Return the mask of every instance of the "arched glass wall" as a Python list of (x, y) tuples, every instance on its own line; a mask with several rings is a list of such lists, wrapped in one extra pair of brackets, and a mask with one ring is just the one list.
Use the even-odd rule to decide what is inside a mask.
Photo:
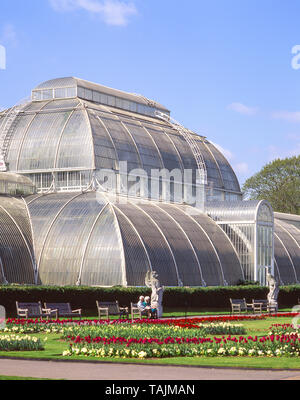
[(129, 201), (125, 198), (121, 201), (116, 201), (113, 196), (90, 191), (86, 193), (56, 193), (32, 196), (26, 199), (32, 226), (39, 283), (51, 285), (140, 286), (144, 286), (146, 271), (156, 270), (159, 274), (162, 283), (166, 286), (203, 286), (232, 285), (244, 277), (238, 257), (225, 233), (210, 218), (198, 211), (194, 213), (189, 207), (145, 200), (140, 202), (133, 199)]
[(25, 202), (21, 199), (12, 198), (7, 196), (0, 196), (0, 284), (16, 283), (17, 284), (35, 284), (36, 265), (33, 247), (33, 241), (30, 222)]
[(268, 269), (274, 274), (274, 238), (273, 240), (274, 232), (274, 218), (273, 211), (269, 203), (265, 202), (259, 204), (257, 212), (257, 225), (256, 229), (257, 241), (256, 261), (257, 267), (257, 271), (255, 279), (256, 280), (265, 285), (266, 283), (266, 273)]
[(274, 244), (273, 239), (274, 223), (273, 210), (267, 201), (244, 201), (242, 202), (207, 203), (206, 207), (206, 211), (209, 216), (217, 222), (230, 239), (238, 255), (241, 262), (246, 280), (257, 281), (262, 285), (266, 285), (266, 273), (268, 269), (274, 274)]

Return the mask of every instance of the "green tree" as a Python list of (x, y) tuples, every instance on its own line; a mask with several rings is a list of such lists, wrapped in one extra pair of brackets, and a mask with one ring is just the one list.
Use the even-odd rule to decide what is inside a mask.
[(243, 187), (246, 199), (268, 200), (271, 204), (274, 210), (278, 212), (297, 214), (300, 214), (300, 156), (282, 159), (277, 159), (267, 164), (257, 173), (246, 181)]

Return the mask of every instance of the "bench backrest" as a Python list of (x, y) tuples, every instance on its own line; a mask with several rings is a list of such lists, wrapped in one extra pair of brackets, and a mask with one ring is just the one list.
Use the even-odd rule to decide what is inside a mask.
[(268, 300), (264, 299), (253, 299), (252, 301), (253, 305), (263, 304), (262, 305), (262, 309), (266, 310), (268, 306)]
[(241, 306), (241, 309), (247, 308), (246, 300), (244, 299), (230, 299), (231, 304), (232, 306), (237, 305)]
[(60, 314), (67, 313), (71, 313), (72, 311), (70, 303), (45, 303), (45, 308), (53, 310), (57, 309)]
[(97, 301), (97, 306), (101, 308), (108, 308), (109, 315), (110, 314), (119, 314), (120, 311), (118, 301), (112, 302), (101, 302)]
[(246, 305), (246, 303), (245, 299), (230, 299), (231, 303), (231, 304)]
[(253, 299), (252, 302), (255, 303), (260, 303), (264, 305), (267, 305), (268, 304), (268, 300), (263, 299), (259, 300), (261, 299)]
[(39, 316), (42, 314), (42, 309), (41, 304), (40, 302), (34, 303), (20, 302), (16, 302), (17, 306), (17, 309), (23, 309), (28, 310), (28, 317)]

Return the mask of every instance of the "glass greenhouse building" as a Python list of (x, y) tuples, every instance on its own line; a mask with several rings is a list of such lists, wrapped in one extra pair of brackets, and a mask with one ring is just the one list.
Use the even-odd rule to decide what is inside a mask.
[(267, 267), (271, 270), (281, 284), (299, 283), (300, 277), (300, 216), (275, 213), (267, 201), (243, 201), (240, 186), (234, 171), (222, 153), (206, 138), (188, 130), (175, 121), (166, 107), (140, 95), (123, 92), (76, 78), (59, 78), (42, 83), (33, 90), (31, 100), (0, 113), (0, 235), (0, 283), (18, 283), (54, 285), (125, 286), (144, 286), (146, 271), (156, 270), (164, 286), (203, 286), (232, 285), (242, 280), (252, 280), (265, 284)]

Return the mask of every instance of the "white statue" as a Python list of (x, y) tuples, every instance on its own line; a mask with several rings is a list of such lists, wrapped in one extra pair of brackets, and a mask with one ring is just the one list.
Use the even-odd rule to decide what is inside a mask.
[(151, 302), (151, 307), (157, 310), (157, 317), (161, 319), (163, 312), (163, 308), (162, 303), (164, 287), (160, 284), (158, 277), (158, 275), (156, 271), (148, 271), (145, 278), (145, 282), (146, 286), (152, 289)]
[(267, 297), (269, 304), (276, 304), (278, 303), (277, 298), (278, 300), (279, 286), (275, 278), (270, 272), (269, 270), (268, 270), (266, 278), (268, 286), (269, 286), (269, 292)]

